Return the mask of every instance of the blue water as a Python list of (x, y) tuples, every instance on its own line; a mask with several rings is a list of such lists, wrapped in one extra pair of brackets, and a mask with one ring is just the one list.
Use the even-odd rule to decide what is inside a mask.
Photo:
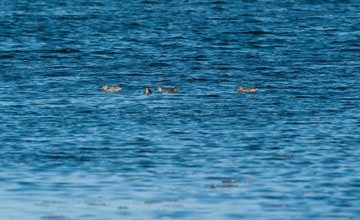
[[(142, 219), (341, 219), (360, 219), (360, 88), (360, 2), (355, 0), (342, 1), (322, 0), (279, 1), (271, 0), (244, 1), (186, 0), (163, 1), (149, 0), (118, 1), (112, 0), (50, 0), (44, 1), (0, 0), (0, 220), (24, 219), (28, 220), (49, 219), (75, 220)], [(123, 88), (119, 93), (103, 92), (98, 89), (104, 84), (117, 85)], [(181, 91), (173, 94), (154, 92), (158, 85), (168, 88), (176, 86)], [(257, 93), (237, 93), (235, 88), (239, 85), (258, 88)], [(154, 91), (150, 96), (143, 95), (144, 87), (150, 87)]]

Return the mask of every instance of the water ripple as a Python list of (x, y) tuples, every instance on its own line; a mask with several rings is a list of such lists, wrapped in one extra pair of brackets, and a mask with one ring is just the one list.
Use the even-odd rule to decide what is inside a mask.
[[(360, 123), (358, 79), (359, 62), (358, 43), (359, 4), (355, 1), (221, 1), (205, 0), (183, 1), (159, 1), (137, 0), (128, 2), (107, 0), (38, 2), (30, 4), (25, 0), (13, 1), (0, 1), (0, 87), (1, 195), (5, 202), (0, 208), (2, 219), (161, 219), (207, 218), (216, 219), (294, 219), (357, 219), (360, 215), (357, 202), (360, 194), (357, 173), (358, 168)], [(103, 84), (120, 86), (122, 91), (114, 93), (99, 91)], [(258, 88), (257, 93), (236, 93), (238, 85)], [(154, 90), (159, 85), (167, 88), (178, 87), (179, 93), (160, 93)], [(146, 86), (154, 92), (148, 96), (143, 93)]]

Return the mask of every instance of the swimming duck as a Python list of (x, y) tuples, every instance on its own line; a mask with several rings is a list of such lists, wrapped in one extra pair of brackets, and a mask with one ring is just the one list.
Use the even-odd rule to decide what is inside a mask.
[(147, 87), (146, 86), (144, 93), (144, 94), (148, 95), (152, 93), (152, 91)]
[(236, 91), (241, 93), (245, 92), (249, 93), (253, 93), (257, 91), (257, 88), (243, 88), (242, 86), (238, 86), (237, 90)]
[[(164, 92), (169, 93), (175, 93), (179, 91), (179, 89), (175, 87), (173, 88), (172, 88), (164, 90)], [(163, 92), (163, 90), (162, 86), (159, 86), (155, 89), (158, 90), (160, 91), (158, 92)]]
[(117, 92), (121, 90), (122, 88), (117, 87), (119, 86), (114, 86), (108, 87), (108, 85), (104, 84), (106, 85), (103, 85), (100, 89), (107, 92)]
[(163, 90), (162, 86), (158, 86), (155, 90), (159, 90), (159, 92), (163, 92)]

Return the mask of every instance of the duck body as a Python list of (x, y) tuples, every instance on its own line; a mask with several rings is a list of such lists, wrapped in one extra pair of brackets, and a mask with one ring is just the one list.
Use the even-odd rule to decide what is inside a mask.
[(174, 93), (178, 92), (180, 90), (177, 88), (176, 87), (164, 90), (163, 90), (162, 86), (159, 86), (155, 89), (158, 90), (159, 90), (159, 92)]
[(175, 93), (179, 91), (179, 89), (175, 87), (175, 88), (166, 89), (165, 92), (170, 93)]
[(238, 86), (237, 90), (236, 91), (240, 93), (253, 93), (257, 91), (257, 88), (243, 88), (242, 86)]
[(148, 95), (152, 93), (153, 92), (149, 89), (151, 88), (146, 87), (144, 93), (144, 94)]
[(103, 85), (100, 89), (107, 92), (117, 92), (121, 90), (122, 88), (117, 87), (119, 86), (113, 86), (109, 87), (105, 84), (106, 85)]

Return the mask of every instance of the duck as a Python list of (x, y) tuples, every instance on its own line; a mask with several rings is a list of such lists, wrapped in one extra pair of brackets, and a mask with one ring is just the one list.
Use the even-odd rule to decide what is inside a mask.
[(103, 85), (100, 89), (107, 92), (117, 92), (121, 90), (122, 88), (117, 87), (119, 86), (114, 86), (108, 87), (108, 85), (104, 84), (106, 85)]
[(146, 87), (144, 93), (144, 94), (148, 95), (152, 93), (153, 92), (149, 89), (151, 88)]
[(253, 93), (257, 91), (258, 88), (243, 88), (243, 86), (238, 86), (237, 90), (236, 91), (241, 93), (245, 92), (249, 93)]
[[(172, 88), (164, 90), (164, 92), (169, 93), (175, 93), (179, 91), (179, 89), (175, 87), (173, 88)], [(158, 92), (163, 92), (163, 90), (162, 86), (159, 86), (155, 89), (158, 90), (160, 91)]]

